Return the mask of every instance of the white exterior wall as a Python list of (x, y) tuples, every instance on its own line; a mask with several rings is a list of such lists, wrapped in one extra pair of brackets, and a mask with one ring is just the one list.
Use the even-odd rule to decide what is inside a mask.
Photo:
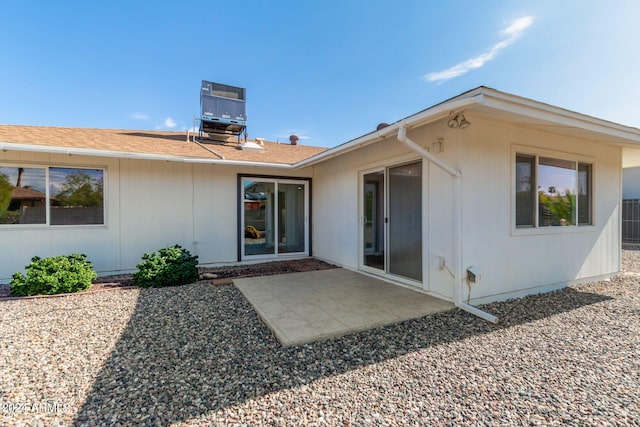
[[(482, 274), (480, 282), (471, 286), (471, 302), (476, 303), (514, 297), (559, 288), (576, 282), (610, 276), (618, 272), (620, 267), (620, 213), (621, 177), (621, 148), (491, 122), (472, 116), (467, 118), (474, 124), (461, 134), (464, 139), (463, 162), (463, 226), (464, 246), (463, 267), (475, 266)], [(569, 227), (543, 227), (535, 229), (516, 229), (514, 215), (514, 194), (515, 190), (514, 159), (516, 151), (523, 151), (522, 146), (530, 153), (553, 157), (564, 157), (593, 164), (593, 226)]]
[(23, 270), (33, 256), (48, 257), (76, 252), (85, 253), (101, 275), (134, 270), (142, 255), (177, 243), (199, 256), (200, 264), (233, 263), (237, 261), (238, 226), (237, 221), (237, 173), (263, 175), (309, 177), (312, 169), (297, 170), (200, 164), (77, 156), (9, 151), (0, 152), (0, 163), (19, 166), (28, 165), (87, 167), (105, 168), (105, 225), (59, 226), (0, 226), (0, 283), (7, 283), (14, 272)]
[(358, 259), (361, 242), (359, 237), (361, 193), (360, 175), (364, 171), (368, 171), (385, 165), (389, 162), (396, 164), (419, 158), (406, 149), (394, 138), (388, 138), (383, 141), (314, 166), (313, 215), (314, 255), (353, 269), (358, 268)]
[[(441, 121), (409, 132), (407, 136), (427, 148), (435, 139), (444, 138), (444, 151), (435, 155), (463, 172), (463, 267), (475, 266), (482, 274), (481, 281), (470, 288), (470, 303), (477, 303), (548, 290), (574, 282), (612, 275), (619, 270), (621, 171), (621, 153), (619, 148), (488, 121), (466, 114), (472, 126), (465, 130), (451, 130)], [(14, 272), (22, 269), (35, 254), (42, 257), (79, 252), (86, 253), (100, 274), (134, 270), (143, 253), (177, 243), (198, 255), (201, 264), (232, 263), (237, 260), (237, 173), (313, 178), (311, 203), (313, 255), (349, 268), (358, 269), (361, 264), (361, 174), (365, 172), (418, 159), (418, 155), (392, 137), (305, 169), (295, 170), (227, 166), (0, 151), (0, 162), (18, 165), (68, 166), (105, 168), (105, 226), (0, 226), (0, 283), (6, 283)], [(594, 226), (516, 230), (512, 219), (515, 145), (524, 146), (549, 157), (561, 153), (593, 164), (594, 188)], [(434, 165), (423, 160), (423, 264), (424, 290), (447, 299), (453, 299), (453, 280), (447, 269), (438, 269), (436, 257), (445, 257), (450, 269), (454, 269), (453, 214), (454, 179)]]
[[(314, 212), (313, 227), (314, 243), (313, 254), (318, 257), (352, 269), (358, 269), (362, 263), (360, 259), (362, 242), (361, 229), (361, 213), (362, 198), (361, 177), (364, 172), (418, 160), (422, 158), (392, 136), (381, 141), (314, 166), (314, 190), (313, 194)], [(423, 224), (423, 266), (424, 290), (438, 296), (449, 299), (454, 298), (449, 272), (430, 267), (436, 256), (444, 256), (453, 270), (453, 255), (453, 180), (450, 175), (423, 160)], [(426, 146), (437, 138), (448, 137), (451, 131), (445, 126), (439, 124), (426, 127), (417, 132), (408, 132), (409, 137)], [(440, 156), (445, 161), (455, 165), (457, 153), (457, 142), (449, 137)]]
[[(475, 267), (481, 272), (481, 279), (469, 289), (465, 282), (463, 299), (475, 304), (554, 289), (579, 281), (608, 277), (619, 271), (621, 168), (621, 153), (619, 148), (491, 122), (466, 114), (472, 126), (465, 130), (451, 130), (441, 121), (409, 132), (408, 137), (427, 149), (438, 138), (444, 139), (444, 151), (435, 155), (463, 172), (462, 224), (463, 268)], [(389, 166), (416, 158), (415, 154), (393, 137), (314, 166), (314, 255), (353, 269), (360, 268), (361, 240), (360, 230), (361, 200), (360, 176), (362, 172), (380, 166)], [(516, 230), (513, 215), (515, 145), (532, 147), (534, 152), (553, 157), (556, 152), (593, 164), (594, 190), (594, 226)], [(423, 164), (423, 216), (425, 226), (423, 232), (423, 290), (448, 299), (453, 299), (453, 279), (449, 271), (438, 268), (438, 257), (444, 257), (450, 270), (454, 270), (454, 178), (424, 159)]]

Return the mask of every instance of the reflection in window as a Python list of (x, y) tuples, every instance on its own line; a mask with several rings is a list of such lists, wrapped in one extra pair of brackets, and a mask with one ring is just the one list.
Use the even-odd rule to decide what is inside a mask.
[(578, 204), (579, 208), (578, 213), (578, 221), (579, 225), (592, 225), (592, 166), (589, 164), (584, 164), (580, 163), (578, 166)]
[(5, 166), (0, 166), (0, 225), (13, 224), (73, 225), (94, 224), (104, 224), (104, 170), (100, 169)]
[(242, 202), (241, 231), (243, 238), (240, 257), (260, 256), (264, 257), (271, 256), (276, 257), (282, 254), (304, 253), (307, 249), (308, 234), (307, 221), (308, 195), (307, 190), (308, 182), (300, 180), (285, 182), (277, 178), (262, 178), (246, 176), (241, 179)]
[(248, 180), (244, 182), (244, 239), (245, 255), (251, 255), (270, 254), (274, 252), (274, 232), (273, 228), (274, 206), (274, 194), (275, 184), (271, 182), (252, 181)]
[(539, 226), (570, 226), (576, 224), (576, 162), (540, 157), (538, 169), (538, 190)]
[(535, 226), (535, 212), (534, 208), (536, 195), (534, 191), (535, 179), (535, 156), (517, 155), (516, 158), (516, 226), (521, 227), (531, 227)]
[(592, 225), (592, 202), (593, 196), (592, 179), (592, 165), (566, 160), (522, 154), (518, 153), (516, 157), (515, 172), (515, 207), (516, 227), (542, 227), (588, 225)]
[(51, 201), (50, 220), (50, 225), (104, 224), (103, 208), (104, 203), (103, 196), (103, 170), (97, 169), (55, 168), (50, 168), (49, 184)]
[(0, 224), (46, 224), (46, 168), (31, 168), (0, 166)]

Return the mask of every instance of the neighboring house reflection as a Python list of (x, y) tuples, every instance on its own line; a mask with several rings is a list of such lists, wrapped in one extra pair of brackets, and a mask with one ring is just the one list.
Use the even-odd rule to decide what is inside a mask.
[(25, 224), (44, 223), (46, 220), (46, 194), (27, 187), (15, 187), (11, 193), (11, 201), (9, 205), (8, 211), (17, 214), (11, 221), (15, 223)]

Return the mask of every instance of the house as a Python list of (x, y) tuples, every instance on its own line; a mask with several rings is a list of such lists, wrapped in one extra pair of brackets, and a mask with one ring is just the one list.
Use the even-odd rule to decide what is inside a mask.
[[(622, 152), (640, 147), (639, 130), (481, 86), (332, 149), (265, 142), (263, 148), (243, 150), (233, 137), (224, 142), (198, 140), (186, 134), (168, 132), (54, 128), (0, 125), (0, 173), (14, 174), (19, 167), (37, 178), (33, 188), (44, 188), (62, 211), (76, 209), (75, 219), (62, 224), (49, 209), (44, 222), (0, 225), (2, 239), (0, 279), (5, 281), (34, 255), (46, 256), (74, 252), (85, 252), (102, 275), (133, 270), (143, 253), (178, 242), (198, 256), (203, 265), (278, 259), (310, 255), (445, 299), (473, 312), (471, 305), (555, 289), (572, 284), (608, 278), (620, 271)], [(85, 200), (70, 202), (78, 184), (84, 184)], [(82, 212), (90, 207), (102, 210), (102, 219)]]

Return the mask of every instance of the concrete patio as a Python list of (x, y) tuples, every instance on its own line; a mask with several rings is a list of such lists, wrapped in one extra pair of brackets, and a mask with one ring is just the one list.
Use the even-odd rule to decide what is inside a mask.
[(283, 346), (296, 345), (364, 330), (405, 320), (422, 317), (437, 312), (447, 311), (455, 307), (452, 303), (442, 300), (362, 274), (341, 268), (327, 270), (234, 279), (234, 284), (252, 305)]

